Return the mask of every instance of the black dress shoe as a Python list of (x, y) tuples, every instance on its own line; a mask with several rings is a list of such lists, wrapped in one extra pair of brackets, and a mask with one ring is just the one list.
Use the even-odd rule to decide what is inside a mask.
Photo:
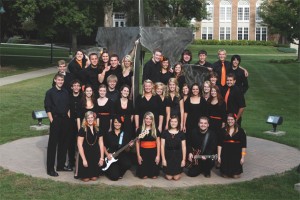
[(60, 175), (57, 173), (58, 172), (53, 171), (49, 172), (46, 173), (50, 176), (56, 177)]
[(72, 168), (68, 166), (64, 166), (63, 168), (57, 168), (57, 171), (73, 171), (73, 168)]
[(203, 175), (207, 178), (210, 178), (211, 176), (211, 174), (205, 174)]

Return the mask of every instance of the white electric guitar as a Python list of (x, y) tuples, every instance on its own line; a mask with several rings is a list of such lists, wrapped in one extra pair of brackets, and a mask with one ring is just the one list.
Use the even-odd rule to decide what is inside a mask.
[(107, 156), (104, 161), (105, 161), (106, 165), (105, 168), (102, 168), (103, 171), (105, 171), (109, 168), (111, 164), (118, 161), (119, 160), (115, 158), (122, 152), (129, 147), (129, 145), (133, 143), (137, 140), (143, 138), (148, 134), (149, 134), (149, 130), (144, 130), (141, 134), (124, 146), (117, 151), (112, 154), (112, 158), (109, 160)]

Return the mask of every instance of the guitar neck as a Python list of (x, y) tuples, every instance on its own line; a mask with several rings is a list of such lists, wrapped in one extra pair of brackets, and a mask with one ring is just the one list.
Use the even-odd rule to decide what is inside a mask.
[(138, 138), (137, 136), (136, 138), (121, 148), (113, 154), (114, 159), (115, 158), (122, 152), (126, 149), (127, 149), (130, 144), (130, 143), (135, 142)]
[(213, 158), (217, 156), (215, 155), (196, 155), (195, 154), (194, 159), (199, 159), (203, 157), (208, 158)]

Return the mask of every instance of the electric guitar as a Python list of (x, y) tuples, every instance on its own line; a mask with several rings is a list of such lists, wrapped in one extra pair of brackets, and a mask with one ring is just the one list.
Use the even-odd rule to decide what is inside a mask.
[(199, 164), (197, 162), (197, 160), (203, 158), (201, 157), (205, 157), (207, 159), (216, 160), (217, 158), (217, 154), (209, 155), (202, 155), (198, 154), (200, 153), (200, 150), (194, 150), (192, 154), (193, 154), (193, 157), (192, 162), (188, 160), (187, 159), (185, 167), (188, 168), (193, 167), (191, 166)]
[(110, 166), (113, 163), (118, 161), (119, 160), (115, 158), (122, 152), (129, 147), (130, 144), (135, 142), (137, 140), (143, 138), (148, 134), (149, 134), (149, 130), (145, 130), (134, 139), (132, 140), (127, 144), (121, 148), (117, 151), (112, 154), (112, 158), (109, 160), (107, 156), (104, 160), (106, 164), (105, 168), (102, 168), (102, 171), (106, 171)]

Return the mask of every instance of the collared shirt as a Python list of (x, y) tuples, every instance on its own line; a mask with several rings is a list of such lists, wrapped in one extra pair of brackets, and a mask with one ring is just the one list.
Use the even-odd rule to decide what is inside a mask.
[(68, 91), (64, 88), (61, 88), (61, 90), (59, 90), (54, 86), (46, 92), (45, 100), (44, 101), (44, 105), (46, 112), (51, 112), (53, 116), (55, 114), (62, 115), (66, 115), (68, 112), (70, 108), (69, 95)]

